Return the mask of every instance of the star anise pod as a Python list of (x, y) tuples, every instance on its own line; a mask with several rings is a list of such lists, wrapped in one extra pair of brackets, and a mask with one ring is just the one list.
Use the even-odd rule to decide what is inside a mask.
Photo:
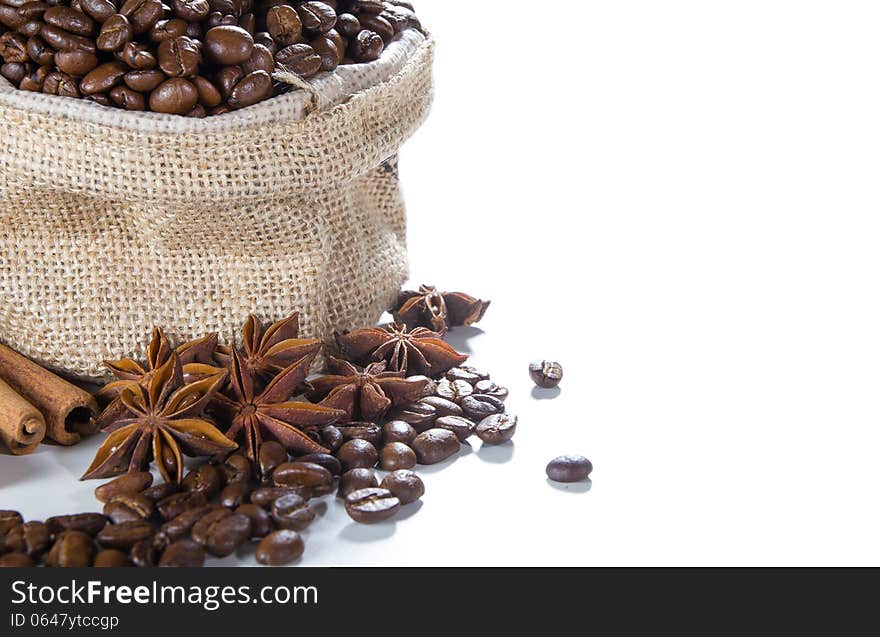
[(230, 352), (229, 382), (224, 392), (216, 396), (210, 410), (230, 425), (225, 435), (231, 440), (243, 439), (247, 455), (252, 461), (256, 461), (264, 438), (277, 441), (290, 451), (302, 453), (326, 453), (327, 449), (312, 440), (301, 428), (310, 426), (331, 424), (346, 415), (340, 410), (311, 403), (288, 400), (298, 388), (303, 386), (315, 354), (304, 356), (282, 371), (259, 394), (256, 385), (256, 379), (245, 367), (242, 354), (234, 347)]
[(490, 301), (483, 301), (462, 292), (439, 292), (435, 286), (421, 285), (418, 291), (402, 291), (392, 311), (395, 321), (412, 326), (427, 327), (443, 334), (448, 327), (470, 325), (481, 320), (490, 304)]
[[(263, 386), (271, 381), (273, 377), (294, 363), (307, 356), (314, 357), (323, 345), (319, 339), (299, 338), (299, 313), (296, 312), (264, 329), (259, 319), (250, 314), (242, 328), (242, 343), (244, 350), (241, 359), (242, 371), (251, 375)], [(232, 347), (220, 346), (217, 351), (217, 358), (228, 368), (230, 363)]]
[(442, 334), (420, 327), (408, 331), (406, 325), (394, 323), (388, 326), (360, 329), (344, 334), (337, 334), (336, 338), (341, 354), (348, 360), (364, 365), (372, 362), (386, 360), (389, 371), (398, 371), (409, 375), (422, 374), (435, 377), (463, 363), (469, 357), (458, 352), (442, 339)]
[(104, 430), (118, 420), (125, 417), (128, 410), (121, 400), (120, 395), (123, 389), (135, 390), (138, 385), (144, 387), (148, 385), (153, 374), (170, 359), (172, 352), (176, 354), (182, 366), (185, 380), (189, 382), (214, 376), (224, 370), (213, 365), (213, 358), (219, 337), (214, 332), (202, 338), (189, 341), (172, 350), (168, 339), (162, 328), (155, 328), (148, 348), (146, 365), (129, 358), (112, 361), (104, 361), (105, 366), (116, 376), (117, 380), (106, 385), (95, 394), (100, 404), (106, 405), (98, 421), (98, 427)]
[(224, 436), (213, 424), (200, 416), (225, 381), (226, 371), (185, 385), (183, 369), (179, 358), (173, 351), (166, 362), (154, 370), (145, 383), (136, 382), (121, 389), (119, 398), (127, 410), (127, 417), (117, 421), (106, 428), (109, 435), (97, 452), (95, 458), (82, 479), (105, 478), (131, 471), (146, 470), (154, 459), (162, 476), (168, 482), (181, 483), (183, 470), (182, 453), (192, 456), (216, 456), (234, 450), (237, 445)]
[(426, 378), (405, 378), (403, 373), (386, 371), (386, 362), (372, 363), (362, 371), (347, 361), (331, 358), (328, 364), (329, 375), (322, 376), (310, 382), (313, 389), (308, 395), (312, 400), (320, 400), (322, 405), (344, 410), (347, 421), (362, 420), (380, 423), (391, 406), (413, 402), (425, 396), (432, 381)]

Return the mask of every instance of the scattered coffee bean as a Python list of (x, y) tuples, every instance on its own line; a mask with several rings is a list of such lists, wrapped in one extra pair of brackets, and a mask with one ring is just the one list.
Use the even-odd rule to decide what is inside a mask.
[(438, 428), (448, 430), (454, 433), (460, 442), (463, 442), (473, 434), (476, 428), (476, 423), (464, 417), (458, 416), (446, 416), (438, 418), (434, 425)]
[(271, 533), (262, 539), (257, 547), (256, 558), (259, 563), (270, 566), (280, 566), (288, 564), (300, 558), (304, 552), (304, 543), (301, 537), (297, 532), (292, 530), (282, 529)]
[(245, 108), (251, 106), (264, 100), (271, 96), (273, 88), (273, 82), (271, 76), (266, 71), (258, 70), (245, 75), (235, 86), (232, 90), (227, 101), (229, 107), (235, 109)]
[(563, 376), (563, 367), (557, 362), (547, 361), (533, 363), (529, 365), (529, 373), (532, 380), (538, 387), (545, 388), (554, 388), (559, 384)]
[(132, 521), (119, 524), (109, 524), (97, 534), (97, 539), (100, 544), (107, 548), (130, 549), (139, 541), (151, 538), (155, 534), (155, 530), (149, 522), (143, 521)]
[(304, 78), (311, 77), (320, 71), (322, 64), (321, 58), (313, 48), (306, 44), (301, 43), (288, 46), (278, 51), (275, 57), (276, 62), (294, 73)]
[(235, 482), (225, 487), (221, 492), (219, 496), (219, 504), (224, 507), (235, 509), (245, 502), (253, 489), (249, 483), (245, 482)]
[(287, 450), (279, 443), (275, 441), (267, 441), (262, 443), (257, 455), (259, 473), (264, 481), (268, 481), (277, 467), (287, 462), (288, 458)]
[(296, 459), (297, 462), (312, 463), (322, 466), (330, 472), (334, 476), (339, 476), (342, 472), (342, 468), (341, 464), (337, 458), (329, 454), (323, 453), (315, 453), (302, 456)]
[(128, 556), (125, 552), (117, 549), (103, 549), (97, 553), (94, 559), (93, 566), (97, 568), (118, 568), (131, 566)]
[(98, 65), (98, 59), (96, 55), (87, 51), (73, 50), (59, 51), (55, 53), (54, 62), (60, 70), (73, 76), (82, 77), (86, 75)]
[(277, 43), (283, 47), (302, 42), (302, 23), (298, 14), (293, 7), (286, 5), (277, 5), (269, 8), (265, 18), (267, 31)]
[(587, 480), (593, 469), (592, 463), (586, 457), (579, 455), (564, 455), (556, 458), (549, 463), (546, 468), (546, 475), (552, 480), (558, 482), (567, 483), (583, 481)]
[(164, 551), (159, 561), (158, 566), (163, 567), (200, 567), (204, 565), (205, 559), (205, 552), (202, 546), (192, 540), (186, 539), (182, 539), (169, 545)]
[(379, 464), (381, 469), (389, 471), (394, 471), (400, 469), (410, 469), (417, 465), (417, 460), (415, 452), (408, 446), (400, 442), (393, 442), (384, 446), (380, 452)]
[(192, 83), (182, 78), (173, 78), (165, 81), (161, 84), (150, 94), (149, 101), (150, 109), (157, 112), (172, 114), (185, 114), (192, 110), (198, 100), (198, 91)]
[(94, 536), (102, 530), (107, 523), (107, 517), (99, 513), (81, 513), (78, 514), (55, 516), (48, 518), (45, 523), (50, 532), (56, 535), (66, 530), (79, 531)]
[(300, 487), (265, 487), (257, 489), (251, 493), (250, 499), (252, 503), (262, 507), (271, 507), (272, 503), (280, 497), (293, 493), (307, 499), (311, 497), (311, 490), (306, 487), (298, 486)]
[(379, 483), (374, 470), (370, 468), (355, 468), (346, 472), (341, 476), (337, 493), (337, 497), (344, 498), (354, 491), (365, 488), (378, 487)]
[(114, 496), (105, 504), (103, 511), (104, 515), (116, 524), (129, 521), (145, 520), (151, 517), (155, 508), (154, 502), (142, 494), (137, 494), (127, 493)]
[(192, 527), (192, 539), (204, 547), (207, 552), (217, 557), (225, 557), (231, 554), (251, 537), (251, 525), (250, 518), (244, 515), (234, 513), (226, 509), (210, 512), (203, 517)]
[(335, 426), (332, 425), (323, 427), (319, 431), (320, 443), (333, 453), (343, 444), (344, 440), (341, 431)]
[(458, 404), (439, 396), (428, 396), (418, 401), (419, 403), (431, 405), (435, 410), (438, 417), (451, 416), (460, 416), (463, 414), (462, 409)]
[(508, 389), (500, 386), (490, 380), (480, 380), (474, 386), (475, 394), (491, 396), (503, 402), (508, 398)]
[(205, 35), (204, 44), (205, 55), (212, 62), (220, 66), (228, 66), (241, 64), (249, 59), (253, 52), (254, 41), (252, 36), (245, 30), (237, 26), (222, 25), (209, 29)]
[(399, 500), (401, 505), (409, 504), (418, 500), (424, 495), (425, 489), (424, 484), (420, 477), (414, 472), (410, 470), (402, 469), (393, 472), (389, 474), (382, 480), (381, 487), (388, 490)]
[(437, 410), (433, 405), (421, 402), (414, 402), (399, 407), (393, 410), (389, 417), (393, 420), (398, 420), (409, 423), (418, 433), (430, 428), (438, 415)]
[(102, 503), (106, 503), (116, 495), (127, 493), (138, 493), (151, 486), (153, 481), (152, 473), (146, 472), (131, 472), (123, 475), (97, 487), (94, 492), (95, 497)]
[(347, 471), (356, 468), (371, 468), (375, 466), (378, 460), (378, 453), (374, 445), (367, 441), (360, 439), (353, 439), (344, 443), (336, 453), (337, 459), (341, 462), (343, 469)]
[(15, 526), (10, 529), (0, 543), (0, 550), (23, 553), (33, 558), (37, 557), (46, 551), (49, 547), (51, 535), (46, 525), (41, 522), (32, 521)]
[(92, 536), (82, 532), (70, 530), (58, 534), (52, 547), (46, 557), (47, 566), (58, 567), (91, 567), (96, 550)]
[(106, 93), (120, 82), (129, 69), (124, 63), (117, 61), (113, 61), (100, 65), (88, 73), (80, 82), (80, 90), (83, 95), (90, 95), (98, 93)]
[(131, 548), (129, 552), (129, 558), (134, 566), (140, 568), (152, 568), (156, 566), (159, 558), (160, 549), (151, 538), (138, 541)]
[(385, 443), (400, 442), (410, 445), (418, 433), (410, 424), (403, 421), (393, 420), (386, 423), (383, 427), (383, 439)]
[(187, 510), (202, 507), (207, 504), (207, 499), (203, 493), (195, 492), (184, 492), (169, 496), (156, 503), (156, 508), (163, 520), (171, 520)]
[(357, 422), (338, 427), (342, 434), (344, 440), (360, 439), (365, 440), (378, 447), (382, 441), (382, 430), (380, 426), (376, 424), (363, 422)]
[(459, 438), (450, 430), (434, 428), (426, 431), (418, 435), (413, 442), (412, 446), (420, 464), (430, 465), (444, 461), (458, 452), (460, 447)]
[(302, 531), (316, 518), (316, 513), (305, 499), (295, 494), (289, 494), (276, 499), (272, 506), (272, 518), (278, 528)]
[(297, 461), (283, 464), (278, 467), (271, 476), (276, 486), (287, 487), (301, 487), (308, 488), (314, 495), (320, 495), (328, 493), (332, 490), (333, 476), (327, 469), (320, 465), (314, 463)]
[(451, 381), (447, 379), (442, 379), (437, 385), (436, 394), (442, 398), (452, 402), (459, 403), (463, 398), (472, 394), (474, 390), (471, 384), (463, 380), (455, 380)]
[(235, 513), (247, 516), (251, 522), (251, 536), (255, 538), (260, 538), (265, 536), (272, 531), (273, 525), (270, 513), (263, 508), (254, 504), (244, 504), (235, 509)]
[(484, 419), (477, 425), (476, 434), (486, 445), (497, 445), (509, 441), (515, 434), (517, 423), (517, 417), (502, 413), (489, 416)]
[(463, 398), (460, 403), (465, 416), (472, 420), (478, 421), (490, 415), (501, 413), (505, 410), (504, 403), (500, 400), (494, 397), (487, 395), (471, 395)]
[(208, 513), (215, 510), (211, 505), (206, 505), (201, 507), (191, 509), (184, 511), (177, 516), (163, 524), (159, 530), (159, 534), (169, 543), (173, 542), (188, 536), (196, 522), (197, 522)]
[(400, 501), (389, 490), (381, 488), (365, 488), (350, 493), (345, 499), (345, 508), (350, 517), (358, 523), (369, 524), (380, 522), (392, 517), (400, 507)]
[(143, 495), (153, 501), (154, 503), (178, 492), (180, 488), (175, 483), (163, 482), (149, 487), (142, 492)]
[(323, 2), (310, 2), (299, 4), (296, 9), (301, 21), (303, 28), (309, 31), (322, 33), (326, 33), (335, 26), (337, 17), (334, 8), (328, 4)]
[(250, 481), (253, 477), (253, 469), (251, 463), (245, 455), (235, 454), (228, 457), (224, 463), (219, 468), (224, 477), (227, 484)]

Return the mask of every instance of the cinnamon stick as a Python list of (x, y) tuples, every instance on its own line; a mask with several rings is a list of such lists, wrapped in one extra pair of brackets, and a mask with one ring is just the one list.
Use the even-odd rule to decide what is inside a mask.
[(98, 406), (94, 398), (87, 392), (66, 381), (4, 345), (0, 345), (0, 378), (41, 413), (45, 420), (47, 437), (62, 445), (72, 445), (79, 441), (81, 436), (95, 432)]
[(14, 455), (24, 455), (32, 452), (44, 438), (46, 431), (46, 426), (44, 418), (40, 412), (11, 388), (8, 384), (0, 380), (0, 440)]

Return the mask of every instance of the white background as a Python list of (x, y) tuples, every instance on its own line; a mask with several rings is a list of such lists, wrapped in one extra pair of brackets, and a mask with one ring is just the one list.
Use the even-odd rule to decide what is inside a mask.
[[(473, 451), (423, 473), (428, 489), (421, 507), (410, 507), (397, 521), (373, 527), (354, 526), (334, 501), (309, 531), (303, 564), (455, 565), (506, 564), (565, 565), (880, 564), (878, 434), (878, 174), (880, 130), (880, 9), (875, 2), (650, 0), (564, 3), (421, 0), (416, 9), (437, 39), (436, 102), (431, 118), (401, 154), (401, 172), (410, 211), (412, 281), (464, 290), (494, 301), (481, 328), (454, 333), (452, 338), (511, 390), (509, 406), (521, 419), (513, 446)], [(42, 447), (30, 458), (0, 457), (0, 503), (34, 517), (95, 508), (91, 484), (76, 483), (98, 440), (70, 449)], [(564, 452), (587, 454), (596, 466), (591, 490), (552, 487), (543, 476), (547, 460)], [(526, 369), (530, 358), (558, 358), (566, 368), (562, 391), (552, 400), (533, 397)]]

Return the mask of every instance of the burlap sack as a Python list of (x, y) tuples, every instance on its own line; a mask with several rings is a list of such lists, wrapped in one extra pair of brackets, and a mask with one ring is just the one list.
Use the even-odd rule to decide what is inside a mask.
[(18, 91), (4, 82), (0, 94), (0, 340), (42, 364), (85, 379), (104, 379), (103, 358), (143, 357), (152, 326), (163, 325), (172, 336), (186, 338), (217, 330), (227, 341), (251, 311), (270, 320), (300, 310), (302, 333), (327, 338), (333, 330), (373, 324), (394, 299), (407, 274), (404, 207), (397, 180), (396, 152), (426, 117), (431, 102), (433, 42), (410, 30), (391, 43), (377, 63), (347, 66), (310, 83), (315, 91), (298, 90), (232, 114), (199, 120), (148, 113), (132, 114), (86, 102)]

